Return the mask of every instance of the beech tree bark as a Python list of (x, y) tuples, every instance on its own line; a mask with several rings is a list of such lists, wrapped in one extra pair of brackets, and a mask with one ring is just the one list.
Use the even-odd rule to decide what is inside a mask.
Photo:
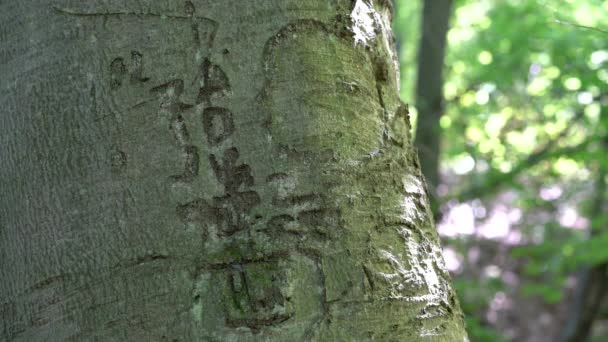
[(390, 28), (391, 6), (389, 1), (345, 0), (201, 0), (197, 1), (141, 0), (26, 0), (0, 2), (0, 59), (1, 71), (0, 120), (0, 338), (12, 341), (467, 341), (461, 312), (445, 268), (417, 160), (408, 135), (407, 110), (397, 95), (398, 75)]

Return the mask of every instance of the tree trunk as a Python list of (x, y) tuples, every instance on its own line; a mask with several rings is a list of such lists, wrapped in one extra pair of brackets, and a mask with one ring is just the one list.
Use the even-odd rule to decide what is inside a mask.
[[(585, 267), (579, 272), (575, 292), (568, 310), (568, 315), (560, 337), (560, 342), (568, 342), (587, 341), (592, 335), (592, 329), (608, 290), (608, 262), (601, 263)], [(588, 215), (591, 220), (590, 234), (589, 239), (593, 239), (606, 232), (606, 221), (605, 216), (607, 204), (606, 198), (608, 185), (606, 179), (608, 172), (608, 166), (605, 161), (600, 159), (597, 165), (596, 177), (594, 183), (594, 193)], [(608, 136), (602, 136), (600, 145), (604, 150), (608, 149)], [(608, 111), (602, 111), (601, 116), (608, 115)]]
[(59, 0), (55, 1), (5, 1), (0, 4), (0, 59), (1, 71), (0, 120), (0, 291), (1, 339), (9, 341), (362, 341), (466, 341), (461, 312), (443, 262), (419, 167), (409, 141), (407, 111), (398, 99), (396, 68), (390, 28), (390, 3), (342, 0), (100, 1)]
[(420, 153), (421, 168), (430, 190), (431, 204), (436, 218), (439, 214), (436, 189), (440, 182), (439, 164), (441, 141), (440, 119), (443, 113), (443, 73), (447, 36), (449, 25), (449, 20), (452, 10), (453, 0), (424, 0), (420, 43), (419, 43), (416, 90), (416, 106), (418, 113), (415, 144)]

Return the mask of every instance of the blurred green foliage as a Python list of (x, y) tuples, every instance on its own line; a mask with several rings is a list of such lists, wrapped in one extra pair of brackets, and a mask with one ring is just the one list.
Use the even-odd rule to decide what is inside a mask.
[[(451, 20), (444, 74), (445, 112), (440, 122), (442, 133), (441, 171), (446, 187), (443, 199), (463, 203), (481, 199), (488, 212), (506, 192), (513, 195), (506, 205), (521, 210), (521, 218), (510, 223), (521, 235), (520, 240), (509, 245), (509, 258), (524, 265), (518, 271), (523, 285), (517, 288), (518, 295), (541, 298), (547, 303), (557, 303), (564, 300), (563, 291), (568, 278), (583, 267), (597, 265), (608, 261), (608, 234), (606, 214), (600, 205), (606, 202), (605, 192), (598, 193), (598, 174), (604, 177), (608, 162), (608, 0), (456, 0)], [(405, 102), (412, 102), (415, 96), (417, 46), (420, 35), (422, 1), (397, 0), (397, 13), (394, 28), (398, 37), (401, 62), (401, 95)], [(481, 314), (496, 293), (507, 290), (499, 277), (492, 283), (467, 278), (466, 272), (455, 278), (472, 341), (500, 341), (500, 335), (485, 323)], [(460, 236), (444, 243), (455, 247), (464, 256), (478, 237)], [(478, 217), (475, 224), (481, 224), (486, 217)], [(414, 123), (416, 113), (413, 105)]]

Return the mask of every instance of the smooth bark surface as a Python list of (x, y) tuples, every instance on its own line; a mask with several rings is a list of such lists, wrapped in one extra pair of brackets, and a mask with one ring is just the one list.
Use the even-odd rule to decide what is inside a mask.
[(130, 1), (27, 1), (0, 2), (0, 65), (2, 69), (0, 104), (0, 340), (14, 341), (466, 341), (461, 312), (445, 269), (417, 159), (409, 142), (407, 110), (398, 98), (389, 1), (312, 0)]

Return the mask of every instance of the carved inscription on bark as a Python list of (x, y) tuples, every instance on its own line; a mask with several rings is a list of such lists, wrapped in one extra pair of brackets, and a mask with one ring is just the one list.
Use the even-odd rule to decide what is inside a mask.
[[(211, 180), (220, 186), (212, 196), (193, 190), (189, 198), (175, 203), (176, 216), (183, 222), (200, 228), (203, 241), (194, 273), (193, 310), (195, 322), (207, 322), (204, 311), (196, 311), (197, 302), (204, 308), (218, 298), (211, 298), (212, 292), (198, 291), (205, 279), (211, 279), (220, 290), (220, 311), (224, 311), (223, 324), (199, 325), (203, 337), (226, 329), (240, 332), (247, 329), (254, 334), (267, 327), (287, 324), (289, 329), (303, 333), (323, 315), (323, 279), (320, 269), (318, 246), (328, 241), (332, 229), (338, 226), (339, 217), (336, 211), (328, 210), (321, 195), (314, 193), (280, 193), (264, 200), (270, 211), (266, 218), (256, 208), (262, 205), (263, 199), (255, 189), (254, 169), (244, 161), (235, 138), (238, 130), (235, 114), (226, 104), (232, 90), (229, 74), (222, 68), (219, 55), (211, 54), (218, 25), (213, 20), (197, 17), (197, 10), (192, 2), (186, 0), (183, 15), (118, 11), (80, 12), (68, 9), (56, 9), (62, 14), (86, 19), (99, 18), (113, 23), (108, 40), (115, 39), (119, 32), (126, 32), (130, 24), (158, 26), (141, 44), (127, 38), (112, 46), (111, 58), (104, 62), (104, 83), (111, 93), (108, 103), (112, 111), (126, 117), (148, 115), (143, 123), (153, 132), (166, 122), (173, 146), (177, 146), (180, 156), (177, 170), (165, 173), (172, 189), (192, 189)], [(128, 149), (115, 150), (112, 155), (112, 169), (118, 176), (126, 171), (126, 161), (136, 160)], [(191, 37), (194, 46), (183, 46), (183, 41), (173, 37), (186, 34)], [(259, 240), (271, 241), (275, 249), (268, 251), (258, 246)], [(300, 249), (299, 240), (316, 242), (312, 249)], [(313, 294), (293, 290), (301, 285), (311, 290)], [(156, 106), (156, 116), (149, 115), (152, 103)], [(162, 67), (170, 62), (178, 66), (172, 69)], [(211, 173), (202, 168), (203, 163), (209, 166)], [(171, 158), (175, 156), (174, 151), (168, 150)], [(166, 49), (174, 44), (176, 49)], [(221, 49), (224, 56), (228, 49)], [(156, 122), (149, 124), (156, 117)]]
[(215, 225), (221, 236), (229, 236), (249, 228), (249, 211), (261, 202), (259, 195), (254, 191), (248, 190), (254, 183), (250, 166), (238, 162), (239, 154), (237, 147), (230, 146), (230, 138), (235, 132), (235, 125), (231, 111), (226, 108), (212, 106), (211, 100), (213, 96), (224, 96), (229, 93), (230, 84), (223, 70), (206, 59), (202, 65), (203, 85), (200, 89), (196, 104), (203, 105), (202, 119), (204, 132), (211, 151), (208, 158), (214, 174), (217, 180), (224, 187), (224, 195), (215, 197), (209, 202), (202, 198), (198, 198), (190, 202), (178, 206), (177, 213), (185, 222), (197, 222), (206, 226)]
[(253, 330), (257, 330), (262, 326), (274, 324), (288, 320), (293, 315), (293, 311), (287, 308), (286, 299), (280, 289), (288, 285), (285, 271), (280, 268), (276, 259), (271, 261), (253, 262), (232, 265), (232, 269), (227, 274), (227, 283), (224, 303), (227, 313), (227, 325), (232, 326), (247, 326)]
[(182, 148), (184, 159), (184, 169), (182, 173), (177, 175), (172, 175), (170, 178), (177, 182), (192, 182), (199, 172), (200, 163), (199, 156), (199, 148), (191, 143), (190, 135), (183, 116), (193, 108), (193, 104), (184, 103), (181, 99), (184, 89), (184, 79), (174, 79), (155, 87), (150, 90), (151, 93), (158, 95), (161, 99), (160, 111), (164, 111), (168, 113), (171, 119), (171, 126), (176, 144)]

